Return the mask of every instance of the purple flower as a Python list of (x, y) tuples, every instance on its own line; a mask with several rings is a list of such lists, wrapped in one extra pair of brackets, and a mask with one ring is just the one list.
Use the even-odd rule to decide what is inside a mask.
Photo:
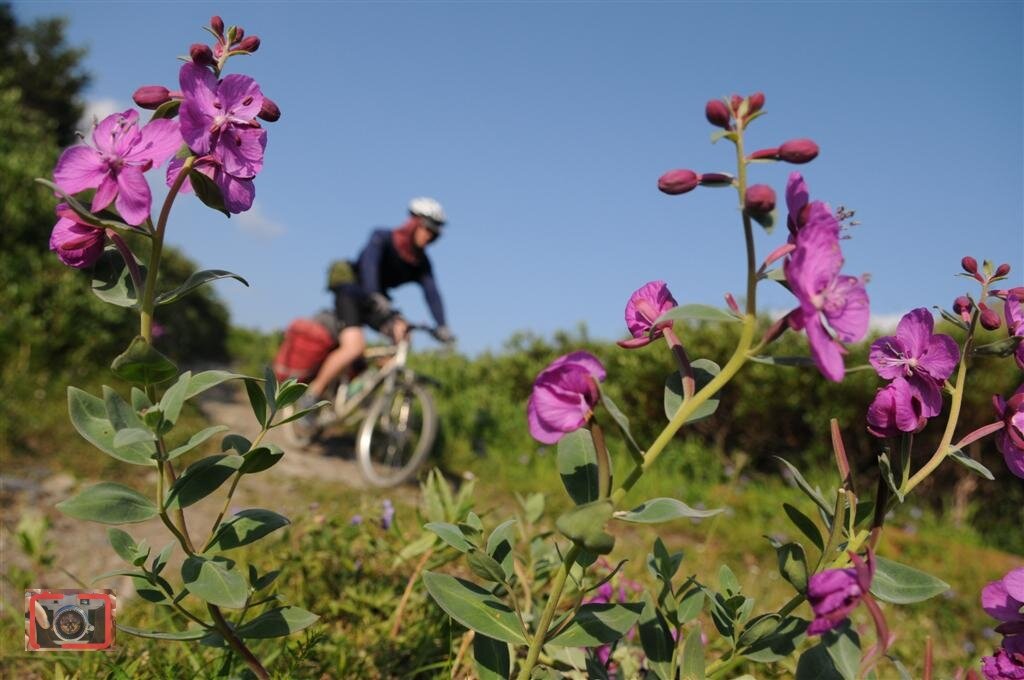
[(662, 335), (662, 328), (671, 326), (671, 322), (664, 323), (652, 331), (654, 321), (667, 311), (677, 306), (677, 302), (670, 293), (664, 281), (659, 280), (647, 283), (631, 295), (625, 309), (625, 320), (628, 328), (633, 338), (629, 340), (619, 341), (620, 346), (626, 348), (635, 348), (645, 346)]
[(829, 205), (821, 201), (810, 201), (809, 190), (803, 176), (798, 172), (793, 171), (789, 176), (786, 189), (786, 200), (788, 212), (787, 225), (790, 232), (789, 242), (794, 244), (796, 233), (806, 225), (820, 222), (828, 225), (839, 236), (840, 224), (833, 214)]
[(997, 394), (994, 398), (994, 404), (999, 416), (1003, 421), (1004, 425), (1003, 429), (998, 432), (996, 439), (997, 448), (1003, 455), (1006, 463), (1012, 473), (1019, 477), (1024, 478), (1024, 383), (1022, 383), (1007, 401)]
[(54, 170), (55, 183), (70, 195), (88, 189), (97, 189), (90, 208), (94, 211), (102, 210), (113, 202), (123, 219), (131, 225), (140, 225), (150, 215), (151, 193), (143, 173), (153, 167), (161, 165), (179, 149), (182, 143), (178, 122), (172, 119), (159, 119), (151, 121), (140, 129), (138, 125), (138, 113), (132, 109), (108, 116), (95, 126), (92, 137), (95, 147), (84, 145), (72, 146), (63, 152)]
[(600, 361), (589, 352), (578, 351), (560, 357), (554, 361), (537, 376), (527, 407), (530, 434), (537, 440), (545, 444), (555, 444), (565, 434), (584, 426), (600, 396), (596, 382), (605, 380), (606, 372)]
[[(236, 177), (225, 172), (217, 159), (210, 154), (197, 159), (192, 168), (211, 178), (220, 190), (226, 211), (237, 214), (251, 209), (255, 196), (255, 187), (252, 179)], [(167, 176), (167, 182), (168, 186), (172, 185), (180, 172), (184, 163), (183, 159), (175, 159), (168, 165)], [(188, 193), (193, 191), (191, 180), (186, 178), (181, 187), (181, 192)]]
[(938, 415), (942, 407), (941, 386), (953, 371), (959, 359), (959, 349), (956, 342), (949, 335), (933, 334), (934, 321), (930, 312), (924, 308), (917, 308), (904, 315), (898, 325), (896, 335), (879, 338), (871, 346), (869, 360), (880, 377), (887, 379), (904, 377), (921, 398), (923, 407), (922, 415), (927, 418)]
[(986, 680), (1024, 680), (1024, 636), (1017, 636), (1003, 638), (1002, 646), (995, 655), (982, 658), (982, 670)]
[(395, 510), (390, 499), (383, 499), (382, 504), (381, 527), (385, 530), (390, 529), (393, 523), (395, 514)]
[[(1005, 318), (1009, 335), (1015, 337), (1024, 337), (1024, 309), (1020, 299), (1015, 294), (1011, 293), (1007, 296), (1004, 308)], [(1019, 368), (1024, 372), (1024, 340), (1017, 347), (1014, 354), (1015, 360)]]
[(238, 178), (252, 178), (261, 170), (266, 143), (266, 132), (255, 120), (263, 105), (263, 96), (257, 83), (248, 76), (232, 74), (219, 81), (209, 69), (192, 63), (185, 63), (178, 74), (184, 98), (180, 109), (181, 134), (188, 146), (199, 155), (213, 155), (226, 173)]
[(50, 250), (55, 252), (60, 260), (66, 265), (80, 269), (92, 266), (102, 254), (105, 241), (105, 235), (103, 230), (95, 226), (81, 222), (80, 218), (65, 204), (58, 204), (57, 211), (59, 218), (52, 231), (49, 244)]
[(363, 518), (361, 514), (356, 514), (351, 517), (350, 521), (350, 525), (355, 526), (360, 526), (363, 522)]
[(844, 349), (841, 343), (859, 341), (867, 333), (869, 318), (869, 302), (863, 279), (839, 274), (844, 261), (839, 245), (838, 234), (827, 222), (818, 221), (808, 224), (796, 234), (794, 250), (784, 263), (784, 272), (791, 289), (801, 305), (789, 314), (790, 325), (796, 330), (806, 329), (813, 359), (824, 376), (836, 382), (841, 381), (845, 372), (843, 360)]
[(875, 567), (873, 555), (869, 551), (866, 562), (854, 553), (849, 553), (854, 566), (850, 568), (830, 569), (813, 575), (809, 580), (807, 596), (815, 617), (807, 630), (808, 635), (820, 635), (840, 625), (856, 607), (869, 590)]
[(1024, 566), (1010, 571), (1001, 579), (988, 583), (983, 589), (981, 595), (981, 604), (984, 611), (1004, 624), (1010, 624), (1009, 628), (1005, 628), (1001, 624), (999, 632), (1006, 634), (1011, 633), (1015, 634), (1024, 632), (1024, 615), (1020, 611), (1024, 603)]
[(899, 377), (877, 392), (874, 400), (867, 411), (868, 432), (877, 437), (895, 437), (902, 433), (919, 432), (928, 421), (922, 414), (923, 406), (919, 395), (904, 378)]

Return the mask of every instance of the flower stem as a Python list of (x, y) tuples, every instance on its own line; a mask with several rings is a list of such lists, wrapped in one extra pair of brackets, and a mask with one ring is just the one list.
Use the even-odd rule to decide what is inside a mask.
[(104, 231), (108, 237), (118, 250), (129, 271), (137, 296), (143, 294), (143, 278), (137, 262), (133, 253), (120, 235), (113, 229), (108, 228)]
[(207, 608), (212, 617), (217, 630), (233, 650), (241, 657), (257, 677), (261, 680), (269, 680), (270, 676), (260, 662), (231, 629), (217, 606), (208, 603)]
[(563, 591), (568, 574), (580, 553), (582, 549), (574, 543), (567, 553), (560, 568), (553, 579), (551, 592), (538, 624), (534, 637), (531, 641), (526, 659), (523, 664), (518, 675), (518, 680), (528, 680), (533, 668), (536, 664), (552, 620)]
[(140, 334), (147, 342), (152, 343), (152, 329), (156, 283), (162, 251), (166, 227), (172, 205), (184, 182), (187, 178), (194, 162), (194, 157), (189, 157), (184, 163), (178, 175), (171, 186), (161, 209), (153, 239), (146, 280), (143, 292), (140, 320)]

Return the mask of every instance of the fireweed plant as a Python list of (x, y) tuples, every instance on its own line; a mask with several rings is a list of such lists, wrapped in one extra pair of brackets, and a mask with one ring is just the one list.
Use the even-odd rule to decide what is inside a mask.
[[(725, 678), (740, 665), (780, 663), (799, 679), (912, 676), (903, 664), (887, 653), (896, 634), (889, 629), (878, 601), (898, 605), (923, 601), (949, 589), (939, 578), (875, 554), (886, 516), (948, 458), (991, 480), (994, 474), (964, 452), (966, 445), (993, 434), (1011, 473), (1024, 478), (1024, 384), (1012, 395), (995, 397), (994, 423), (957, 438), (957, 427), (969, 366), (979, 357), (1015, 362), (1023, 369), (1024, 288), (996, 289), (1010, 268), (963, 258), (963, 275), (980, 286), (940, 313), (955, 328), (956, 337), (935, 332), (932, 312), (920, 307), (902, 317), (895, 334), (873, 342), (869, 364), (884, 381), (869, 409), (866, 427), (876, 437), (877, 485), (867, 493), (856, 489), (838, 421), (830, 422), (837, 471), (836, 488), (822, 491), (810, 485), (793, 465), (780, 458), (786, 473), (807, 497), (807, 507), (783, 506), (801, 540), (770, 542), (777, 552), (779, 572), (795, 593), (780, 609), (758, 612), (727, 565), (718, 568), (717, 586), (692, 576), (676, 578), (683, 559), (657, 538), (646, 563), (658, 587), (642, 593), (628, 587), (610, 598), (609, 587), (622, 565), (604, 561), (616, 545), (608, 523), (656, 523), (708, 517), (722, 510), (698, 510), (673, 497), (626, 503), (628, 493), (653, 466), (682, 426), (716, 413), (719, 392), (750, 360), (780, 366), (815, 366), (827, 380), (843, 380), (845, 344), (862, 340), (868, 331), (869, 303), (865, 278), (844, 274), (842, 249), (853, 213), (812, 198), (803, 176), (792, 172), (785, 188), (786, 219), (782, 242), (761, 260), (754, 251), (755, 222), (772, 235), (777, 217), (775, 190), (747, 179), (753, 164), (776, 162), (806, 164), (818, 156), (818, 145), (806, 138), (751, 152), (746, 149), (747, 127), (763, 114), (764, 94), (709, 101), (704, 113), (716, 130), (711, 141), (728, 140), (735, 148), (736, 174), (675, 169), (659, 177), (660, 191), (677, 196), (704, 186), (732, 187), (736, 190), (745, 240), (746, 284), (744, 309), (727, 293), (725, 308), (679, 303), (662, 280), (653, 281), (636, 290), (626, 302), (625, 321), (631, 338), (618, 343), (626, 351), (663, 341), (678, 368), (664, 383), (667, 427), (645, 448), (632, 437), (628, 418), (601, 388), (608, 375), (598, 358), (582, 350), (557, 358), (537, 376), (526, 408), (530, 433), (541, 443), (557, 445), (557, 468), (574, 507), (557, 518), (558, 541), (519, 518), (502, 522), (488, 534), (480, 523), (429, 523), (425, 527), (462, 554), (481, 584), (429, 570), (422, 575), (429, 594), (450, 616), (471, 630), (476, 671), (484, 678), (620, 677), (637, 674), (635, 662), (611, 650), (635, 634), (640, 638), (647, 678)], [(1020, 573), (1014, 572), (983, 595), (984, 608), (1002, 621), (1005, 640), (983, 669), (990, 678), (1024, 678), (1024, 592)], [(740, 325), (738, 344), (722, 366), (706, 358), (692, 359), (675, 324), (682, 320)], [(794, 295), (794, 308), (757, 337), (757, 291), (760, 284), (781, 285)], [(913, 437), (947, 406), (949, 411), (939, 446), (918, 469), (912, 464)], [(622, 480), (615, 479), (604, 431), (609, 426), (620, 430), (633, 466)], [(806, 333), (808, 357), (772, 356), (771, 344), (787, 331)], [(1009, 338), (979, 347), (974, 340), (976, 327), (998, 328), (1004, 320), (990, 306), (1002, 302)], [(863, 616), (870, 620), (871, 639), (863, 641), (850, 616)], [(722, 641), (708, 641), (698, 619), (704, 612)], [(926, 653), (925, 677), (931, 677), (930, 654)], [(517, 535), (526, 540), (527, 550), (517, 549)]]
[[(290, 520), (268, 509), (245, 509), (228, 516), (233, 494), (244, 476), (265, 471), (281, 459), (282, 449), (262, 442), (268, 430), (284, 423), (278, 413), (301, 396), (306, 387), (291, 380), (279, 384), (271, 371), (262, 380), (219, 370), (183, 373), (153, 346), (156, 311), (212, 280), (230, 277), (246, 283), (240, 276), (223, 270), (198, 271), (176, 290), (159, 290), (161, 254), (172, 206), (179, 193), (192, 191), (207, 205), (228, 215), (249, 210), (255, 197), (254, 179), (262, 167), (268, 132), (259, 121), (276, 121), (281, 111), (250, 76), (222, 73), (231, 58), (256, 52), (261, 41), (213, 16), (208, 29), (216, 44), (193, 44), (179, 71), (179, 89), (145, 85), (133, 94), (137, 106), (154, 112), (144, 124), (135, 109), (113, 114), (96, 123), (89, 141), (67, 148), (59, 158), (51, 181), (40, 180), (60, 197), (50, 247), (65, 265), (93, 271), (92, 291), (102, 300), (140, 313), (140, 333), (111, 364), (113, 374), (131, 386), (128, 396), (106, 385), (99, 397), (69, 386), (68, 407), (72, 424), (87, 441), (117, 460), (156, 469), (156, 490), (147, 496), (125, 485), (103, 481), (56, 506), (70, 517), (114, 525), (142, 522), (158, 517), (174, 538), (150, 560), (151, 547), (119, 528), (108, 529), (111, 546), (131, 567), (98, 578), (120, 575), (132, 577), (142, 598), (173, 609), (187, 627), (170, 631), (140, 630), (118, 624), (121, 630), (138, 636), (177, 641), (196, 641), (225, 649), (223, 672), (229, 673), (234, 660), (239, 657), (259, 679), (270, 676), (249, 647), (249, 640), (283, 636), (311, 625), (318, 617), (298, 607), (285, 606), (268, 590), (280, 571), (239, 567), (227, 554), (286, 526)], [(186, 401), (223, 382), (243, 379), (261, 432), (251, 441), (218, 425), (198, 431), (174, 449), (167, 442)], [(227, 485), (222, 508), (205, 538), (190, 529), (184, 510)], [(147, 172), (160, 171), (165, 162), (168, 191), (154, 223)], [(221, 454), (201, 458), (180, 472), (180, 457), (221, 434)], [(176, 550), (184, 552), (180, 574), (173, 576), (164, 570)]]

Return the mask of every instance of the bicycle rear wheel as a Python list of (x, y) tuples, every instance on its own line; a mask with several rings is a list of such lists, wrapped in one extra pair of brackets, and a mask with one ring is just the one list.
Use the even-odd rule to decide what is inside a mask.
[(395, 486), (412, 478), (431, 451), (437, 432), (437, 415), (431, 396), (425, 387), (413, 381), (397, 384), (393, 391), (383, 393), (376, 398), (360, 427), (357, 437), (356, 453), (363, 476), (370, 484), (380, 487)]

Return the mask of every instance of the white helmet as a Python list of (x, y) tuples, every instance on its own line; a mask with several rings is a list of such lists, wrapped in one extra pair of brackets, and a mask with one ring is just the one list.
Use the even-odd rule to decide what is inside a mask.
[(444, 210), (438, 201), (432, 198), (426, 197), (417, 197), (410, 201), (408, 209), (411, 215), (428, 218), (439, 226), (443, 225), (447, 220)]

